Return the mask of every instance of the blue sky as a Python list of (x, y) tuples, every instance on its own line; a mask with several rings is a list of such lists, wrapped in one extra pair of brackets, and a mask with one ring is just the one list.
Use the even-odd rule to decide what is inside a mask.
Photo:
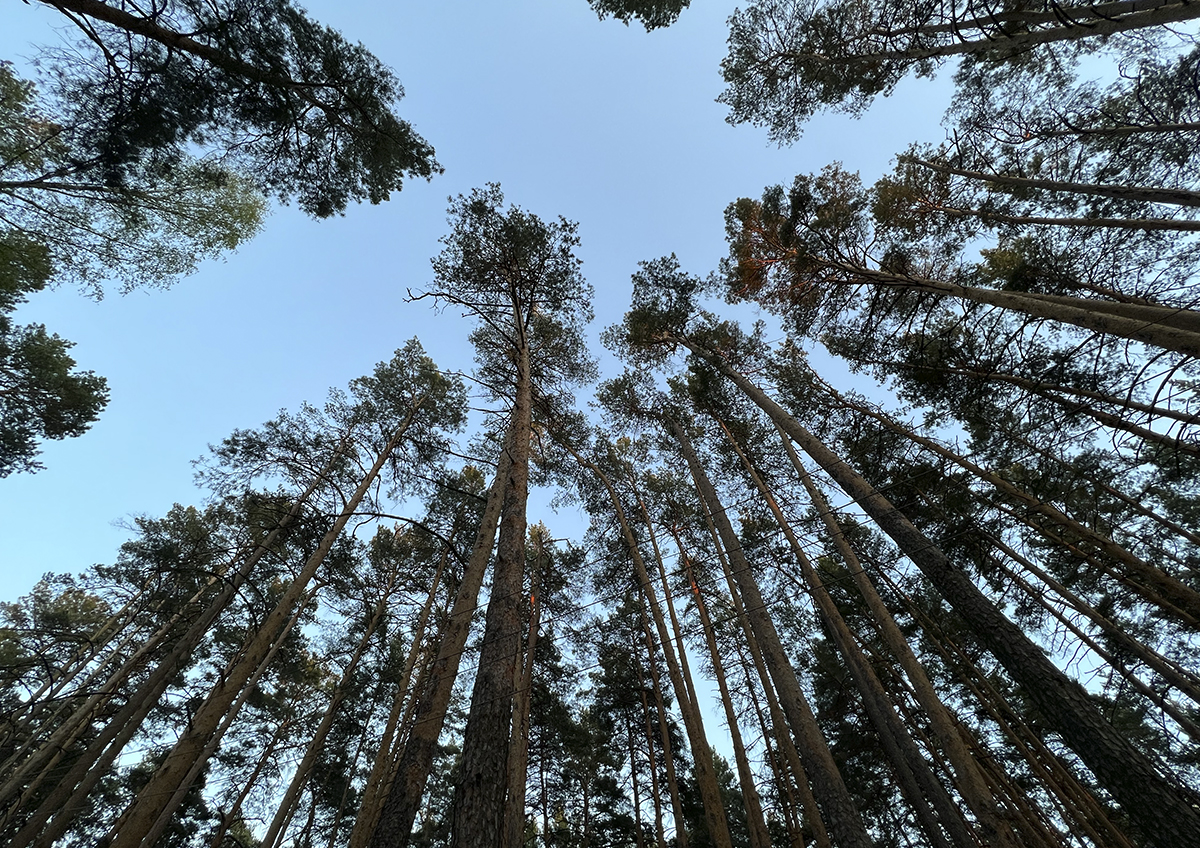
[[(65, 288), (38, 294), (18, 315), (76, 342), (76, 361), (108, 378), (113, 398), (99, 422), (81, 438), (47, 444), (41, 458), (47, 470), (0, 479), (0, 600), (14, 600), (47, 571), (74, 572), (113, 558), (133, 514), (161, 515), (175, 503), (196, 503), (204, 496), (193, 484), (190, 462), (236, 427), (250, 427), (369, 371), (415, 334), (443, 368), (470, 368), (469, 325), (452, 312), (438, 315), (424, 303), (405, 303), (406, 292), (424, 287), (446, 223), (447, 197), (500, 181), (509, 200), (544, 217), (562, 216), (580, 223), (584, 273), (597, 291), (594, 334), (621, 317), (637, 262), (674, 252), (688, 271), (707, 274), (725, 252), (722, 211), (730, 201), (838, 160), (870, 180), (889, 168), (892, 157), (914, 140), (940, 141), (948, 85), (910, 80), (858, 121), (837, 114), (813, 120), (799, 144), (778, 149), (759, 128), (725, 124), (719, 70), (732, 3), (697, 0), (674, 27), (653, 33), (596, 18), (584, 0), (520, 0), (422, 3), (344, 0), (305, 4), (314, 17), (366, 46), (396, 71), (407, 92), (397, 111), (434, 145), (446, 172), (429, 183), (415, 182), (383, 205), (352, 207), (344, 217), (315, 223), (289, 208), (274, 208), (261, 235), (222, 261), (209, 263), (168, 291), (140, 291), (95, 302)], [(37, 3), (7, 3), (0, 35), (0, 57), (20, 61), (56, 38), (62, 15)], [(555, 516), (530, 515), (556, 528)]]

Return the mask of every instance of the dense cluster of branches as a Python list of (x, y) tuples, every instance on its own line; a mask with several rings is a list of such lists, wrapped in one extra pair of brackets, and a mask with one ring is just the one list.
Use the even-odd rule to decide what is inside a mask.
[[(737, 89), (783, 137), (816, 107), (885, 91), (903, 73), (963, 52), (950, 143), (903, 154), (895, 172), (869, 187), (836, 165), (728, 207), (729, 257), (707, 280), (685, 273), (673, 257), (642, 263), (625, 320), (603, 336), (629, 370), (599, 385), (591, 418), (576, 410), (571, 392), (597, 377), (583, 339), (592, 293), (578, 271), (576, 225), (506, 206), (497, 185), (455, 199), (427, 298), (469, 316), (487, 421), (468, 447), (451, 441), (466, 419), (465, 383), (438, 370), (414, 341), (327, 403), (230, 436), (200, 468), (210, 503), (140, 520), (116, 562), (75, 578), (49, 577), (24, 599), (4, 606), (0, 638), (0, 836), (11, 846), (546, 846), (590, 848), (832, 846), (1163, 848), (1200, 843), (1200, 545), (1195, 208), (1200, 99), (1194, 50), (1157, 26), (1195, 11), (1175, 2), (1006, 8), (759, 2), (734, 18), (731, 85), (793, 86), (785, 99)], [(586, 536), (568, 544), (528, 517), (530, 481), (553, 487), (588, 515)], [(1133, 64), (1103, 88), (1074, 82), (1066, 47), (1091, 38)], [(834, 385), (811, 364), (831, 352), (887, 385), (870, 398)], [(753, 301), (781, 320), (780, 340), (715, 314), (715, 296)], [(768, 36), (795, 42), (786, 58), (736, 64)], [(672, 4), (592, 4), (623, 19)], [(824, 79), (834, 54), (843, 75), (876, 68), (879, 78)]]

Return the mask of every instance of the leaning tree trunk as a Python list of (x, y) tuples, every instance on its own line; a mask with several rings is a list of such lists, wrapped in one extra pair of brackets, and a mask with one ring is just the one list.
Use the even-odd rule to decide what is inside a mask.
[(436, 658), (424, 688), (390, 788), (371, 832), (370, 848), (401, 848), (407, 844), (419, 811), (422, 797), (434, 758), (479, 594), (493, 548), (511, 464), (507, 442), (501, 451), (496, 471), (469, 560), (457, 589), (449, 620), (445, 627)]
[(379, 812), (394, 774), (393, 745), (405, 703), (416, 696), (409, 692), (417, 662), (425, 641), (425, 631), (436, 599), (442, 576), (449, 559), (450, 549), (446, 543), (432, 580), (429, 591), (412, 630), (411, 641), (404, 665), (396, 685), (396, 690), (374, 760), (361, 797), (359, 808), (349, 839), (349, 848), (365, 848), (365, 842), (375, 827)]
[(138, 848), (160, 821), (168, 819), (182, 801), (190, 784), (214, 749), (210, 743), (248, 681), (279, 641), (286, 621), (290, 619), (321, 565), (405, 434), (420, 406), (419, 401), (409, 412), (407, 418), (390, 438), (330, 529), (253, 636), (244, 645), (236, 662), (220, 680), (193, 715), (187, 728), (153, 776), (118, 822), (111, 848)]
[(395, 585), (396, 575), (393, 574), (365, 629), (343, 671), (317, 728), (314, 732), (270, 823), (261, 843), (261, 848), (273, 848), (280, 840), (284, 829), (288, 826), (301, 793), (318, 758), (324, 749), (325, 741), (332, 726), (362, 657), (366, 652), (387, 609), (387, 602)]
[(947, 556), (865, 479), (790, 416), (787, 412), (721, 357), (682, 337), (679, 341), (731, 380), (851, 496), (932, 582), (1005, 669), (1021, 685), (1032, 702), (1156, 846), (1200, 844), (1200, 816), (1191, 793), (1164, 777), (1150, 760), (1102, 717), (1085, 690), (1065, 675), (1021, 629), (1011, 622)]
[[(646, 689), (643, 685), (640, 690), (647, 748), (648, 769), (651, 780), (651, 792), (655, 815), (655, 832), (656, 844), (661, 848), (666, 848), (666, 841), (664, 829), (664, 814), (661, 788), (658, 769), (658, 763), (654, 754), (654, 744), (653, 725), (650, 708), (649, 699), (646, 693)], [(637, 668), (639, 676), (643, 674), (640, 663)], [(543, 805), (546, 800), (543, 792)]]
[(958, 809), (932, 771), (896, 713), (891, 701), (852, 633), (771, 492), (724, 423), (718, 420), (751, 480), (765, 501), (793, 551), (807, 589), (861, 696), (864, 708), (876, 730), (885, 754), (891, 762), (901, 792), (915, 812), (931, 842), (935, 845), (947, 844), (938, 824), (959, 848), (974, 848), (975, 841)]
[(689, 842), (686, 829), (675, 764), (675, 756), (671, 744), (670, 731), (660, 675), (658, 669), (654, 648), (654, 644), (644, 602), (638, 606), (647, 653), (647, 658), (659, 727), (669, 794), (675, 826), (674, 842), (677, 848), (688, 848)]
[(840, 848), (870, 848), (873, 843), (806, 700), (760, 591), (726, 513), (698, 459), (682, 426), (669, 418), (664, 423), (676, 440), (688, 464), (702, 501), (715, 525), (730, 562), (731, 570), (745, 603), (745, 609), (773, 680), (779, 692), (782, 705), (796, 738), (805, 769), (813, 781), (813, 790), (821, 807), (823, 816)]
[(824, 496), (800, 461), (785, 433), (777, 427), (783, 445), (831, 540), (853, 578), (889, 651), (896, 657), (909, 680), (917, 701), (925, 711), (935, 734), (954, 770), (960, 792), (979, 820), (985, 845), (1021, 848), (1017, 838), (1007, 824), (993, 794), (989, 790), (979, 769), (949, 711), (939, 697), (922, 664), (916, 657), (888, 608), (879, 595)]
[[(727, 588), (735, 619), (739, 625), (768, 705), (772, 728), (783, 761), (772, 765), (778, 770), (783, 769), (792, 771), (792, 782), (784, 788), (789, 796), (794, 792), (799, 796), (800, 804), (817, 848), (831, 848), (831, 841), (794, 741), (788, 730), (788, 723), (771, 680), (770, 674), (741, 599), (726, 555), (711, 515), (702, 501), (701, 509)], [(764, 743), (769, 746), (764, 727)], [(750, 685), (750, 692), (754, 698), (754, 688)], [(798, 833), (801, 842), (804, 834)]]
[(27, 803), (42, 780), (93, 722), (98, 710), (118, 694), (120, 686), (151, 658), (153, 651), (165, 644), (193, 604), (199, 602), (210, 587), (224, 578), (224, 586), (188, 627), (116, 713), (108, 719), (102, 731), (90, 742), (66, 775), (60, 776), (54, 789), (27, 820), (18, 836), (22, 841), (29, 838), (53, 816), (61, 816), (78, 801), (88, 795), (132, 737), (178, 673), (261, 560), (338, 463), (347, 443), (343, 439), (322, 471), (312, 481), (281, 520), (251, 552), (231, 576), (216, 575), (148, 639), (109, 678), (108, 682), (95, 693), (24, 762), (9, 775), (0, 793), (0, 802), (17, 796), (6, 813), (5, 820)]
[[(1028, 493), (1000, 475), (990, 471), (946, 448), (934, 440), (917, 434), (885, 415), (858, 403), (851, 402), (835, 391), (828, 391), (837, 403), (881, 423), (885, 428), (959, 466), (995, 488), (1000, 493), (1023, 505), (1026, 509), (1043, 517), (1075, 538), (1085, 542), (1122, 566), (1124, 583), (1167, 614), (1193, 629), (1200, 629), (1200, 593), (1173, 576), (1141, 559), (1108, 537), (1075, 520), (1054, 506)], [(1031, 528), (1044, 533), (1046, 529), (1039, 523), (1027, 522)]]
[(869, 269), (835, 260), (813, 257), (814, 261), (849, 276), (852, 281), (887, 287), (948, 295), (971, 302), (1004, 308), (1038, 318), (1044, 318), (1098, 332), (1139, 341), (1194, 357), (1200, 357), (1200, 312), (1169, 307), (1118, 303), (1093, 299), (1001, 290), (912, 277)]
[(712, 621), (705, 600), (693, 573), (692, 566), (679, 538), (675, 537), (687, 578), (691, 587), (694, 601), (704, 634), (729, 731), (746, 815), (751, 848), (770, 848), (771, 843), (763, 813), (760, 797), (755, 786), (755, 777), (750, 765), (738, 721)]
[(694, 771), (703, 802), (709, 832), (717, 848), (730, 848), (731, 842), (725, 813), (716, 780), (711, 749), (706, 739), (702, 718), (691, 698), (680, 668), (662, 612), (657, 602), (652, 581), (619, 497), (610, 479), (596, 464), (586, 460), (568, 448), (579, 463), (592, 471), (605, 488), (613, 505), (615, 515), (634, 567), (635, 577), (642, 590), (654, 622), (692, 751)]

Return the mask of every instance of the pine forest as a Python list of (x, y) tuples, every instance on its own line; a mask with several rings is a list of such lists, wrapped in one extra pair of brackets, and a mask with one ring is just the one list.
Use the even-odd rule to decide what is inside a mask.
[[(163, 310), (184, 277), (229, 274), (284, 215), (337, 229), (431, 191), (444, 211), (421, 277), (388, 277), (406, 320), (443, 328), (382, 339), (390, 357), (342, 375), (327, 395), (291, 396), (265, 424), (238, 411), (194, 465), (195, 499), (140, 514), (101, 491), (64, 495), (58, 532), (70, 536), (74, 509), (126, 515), (124, 541), (101, 562), (23, 561), (37, 573), (0, 602), (0, 844), (18, 848), (1186, 848), (1200, 843), (1200, 4), (1191, 0), (749, 0), (722, 10), (717, 131), (744, 133), (765, 158), (805, 150), (810, 169), (742, 187), (705, 211), (725, 232), (706, 268), (668, 245), (601, 280), (583, 262), (591, 220), (526, 202), (518, 183), (496, 176), (448, 191), (459, 148), (430, 120), (402, 117), (420, 87), (364, 46), (289, 0), (29, 0), (57, 47), (0, 64), (0, 485), (71, 469), (49, 442), (87, 443), (124, 395), (29, 310), (53, 294)], [(861, 116), (922, 86), (937, 93), (941, 126), (869, 134), (887, 169), (866, 176), (805, 134), (827, 115)], [(649, 44), (685, 30), (709, 0), (562, 0), (582, 31)], [(226, 338), (267, 392), (276, 371), (318, 368), (298, 325), (291, 349)], [(689, 166), (684, 137), (648, 167)], [(653, 145), (654, 117), (630, 145)], [(367, 332), (328, 330), (336, 345)]]

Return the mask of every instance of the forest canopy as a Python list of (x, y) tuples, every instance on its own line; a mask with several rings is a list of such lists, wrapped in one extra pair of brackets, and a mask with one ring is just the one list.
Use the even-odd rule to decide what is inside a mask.
[[(835, 161), (727, 200), (724, 258), (698, 270), (673, 253), (630, 266), (628, 307), (611, 327), (590, 327), (615, 288), (583, 274), (588, 225), (515, 203), (495, 182), (451, 197), (438, 253), (404, 305), (453, 317), (475, 367), (451, 368), (414, 337), (344, 389), (230, 434), (196, 464), (202, 499), (139, 518), (114, 558), (74, 575), (51, 574), (0, 612), (0, 836), (11, 846), (272, 848), (318, 845), (591, 848), (907, 848), (1172, 848), (1200, 843), (1200, 454), (1198, 270), (1200, 101), (1194, 3), (1112, 3), (1093, 6), (756, 0), (732, 16), (724, 76), (729, 117), (789, 143), (823, 110), (863, 111), (913, 73), (951, 82), (944, 142), (899, 145), (891, 169), (871, 179)], [(246, 131), (242, 108), (359, 108), (350, 67), (376, 67), (288, 4), (179, 4), (159, 13), (73, 0), (55, 4), (99, 37), (125, 22), (132, 80), (152, 61), (187, 77), (208, 62), (218, 69), (197, 133)], [(342, 163), (356, 176), (318, 192), (239, 164), (237, 151), (224, 190), (292, 197), (317, 217), (374, 195), (365, 159)], [(56, 266), (46, 238), (17, 234), (0, 244), (15, 301), (45, 284)], [(37, 139), (34, 171), (63, 167), (31, 87), (10, 74), (9, 136)], [(688, 3), (596, 3), (593, 12), (652, 30), (672, 24)], [(167, 152), (145, 141), (151, 120), (109, 159), (118, 184)], [(310, 100), (288, 56), (310, 36), (334, 51)], [(248, 7), (278, 15), (259, 28)]]

